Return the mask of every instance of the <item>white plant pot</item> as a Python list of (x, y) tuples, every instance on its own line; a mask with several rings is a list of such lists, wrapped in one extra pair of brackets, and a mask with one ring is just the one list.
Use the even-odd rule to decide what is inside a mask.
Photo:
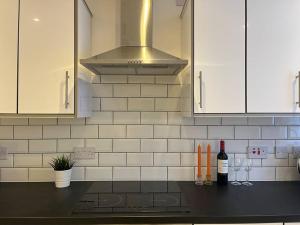
[(72, 167), (71, 169), (63, 171), (55, 171), (55, 184), (57, 188), (64, 188), (70, 186), (71, 177), (72, 173)]

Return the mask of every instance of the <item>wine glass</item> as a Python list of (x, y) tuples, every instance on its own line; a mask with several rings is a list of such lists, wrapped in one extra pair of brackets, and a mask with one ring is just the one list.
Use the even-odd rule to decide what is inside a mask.
[(240, 158), (235, 158), (234, 161), (234, 165), (235, 179), (232, 183), (231, 181), (231, 184), (237, 186), (241, 185), (241, 184), (237, 179), (237, 175), (241, 168), (242, 163), (242, 159)]
[(247, 186), (251, 186), (254, 185), (250, 182), (249, 181), (249, 172), (251, 171), (252, 167), (252, 159), (248, 159), (245, 167), (245, 171), (247, 172), (246, 177), (246, 181), (242, 183), (243, 185)]

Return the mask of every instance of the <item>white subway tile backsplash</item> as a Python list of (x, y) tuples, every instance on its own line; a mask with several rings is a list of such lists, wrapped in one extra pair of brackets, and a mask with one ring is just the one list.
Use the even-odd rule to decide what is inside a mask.
[(195, 125), (221, 125), (221, 118), (219, 117), (196, 117), (195, 120)]
[(194, 152), (194, 140), (176, 139), (169, 139), (168, 142), (168, 152)]
[(3, 125), (28, 125), (28, 118), (1, 118), (0, 120), (0, 124)]
[(180, 138), (180, 126), (176, 126), (162, 125), (155, 125), (154, 128), (154, 138)]
[(154, 165), (157, 166), (180, 166), (180, 153), (154, 153)]
[(114, 124), (140, 124), (141, 119), (140, 118), (140, 112), (114, 112)]
[(159, 75), (161, 76), (156, 76), (155, 78), (156, 84), (180, 84), (180, 80), (179, 76), (163, 76)]
[(266, 127), (262, 127), (262, 139), (287, 139), (287, 127), (283, 126), (264, 126)]
[(86, 142), (87, 147), (91, 147), (95, 148), (96, 152), (112, 152), (112, 139), (87, 139)]
[(128, 76), (128, 83), (133, 83), (148, 84), (153, 84), (155, 81), (155, 77), (153, 76)]
[(29, 118), (29, 125), (57, 125), (57, 118)]
[(182, 89), (181, 85), (168, 85), (168, 97), (181, 97), (182, 91)]
[(72, 125), (71, 128), (71, 138), (98, 138), (98, 125), (85, 125), (87, 126), (79, 125)]
[(168, 89), (167, 90), (167, 85), (158, 85), (146, 84), (142, 84), (141, 87), (141, 96), (144, 97), (167, 97)]
[(84, 181), (85, 179), (85, 168), (83, 167), (73, 167), (72, 170), (72, 175), (71, 180), (74, 181)]
[(87, 167), (86, 170), (86, 180), (89, 181), (111, 181), (112, 179), (112, 167)]
[(29, 181), (34, 182), (50, 182), (55, 180), (55, 174), (53, 169), (51, 168), (29, 168)]
[(0, 145), (1, 147), (5, 147), (7, 149), (8, 153), (27, 153), (28, 151), (28, 140), (0, 140)]
[(222, 125), (247, 125), (247, 117), (223, 117), (222, 120)]
[(171, 181), (190, 181), (194, 180), (194, 167), (169, 167), (168, 170), (168, 180)]
[(141, 112), (154, 111), (154, 99), (152, 98), (129, 98), (128, 101), (128, 111), (139, 111)]
[(71, 158), (74, 160), (75, 164), (74, 166), (77, 167), (77, 166), (80, 167), (97, 167), (99, 165), (98, 158), (98, 153), (95, 153), (95, 158), (91, 159), (74, 159), (74, 155), (72, 154), (71, 153)]
[(194, 117), (184, 117), (181, 112), (168, 112), (168, 124), (171, 125), (194, 125)]
[(99, 156), (99, 166), (126, 166), (126, 153), (100, 153)]
[(167, 152), (167, 139), (142, 139), (141, 142), (141, 152)]
[(291, 139), (300, 139), (300, 126), (292, 126), (288, 127), (288, 138)]
[(66, 138), (70, 138), (70, 126), (64, 125), (60, 125), (62, 126), (43, 126), (43, 138), (46, 139)]
[(14, 167), (42, 167), (42, 154), (15, 154), (14, 157)]
[(167, 171), (167, 167), (142, 167), (141, 170), (141, 180), (144, 181), (163, 181), (167, 180), (167, 175), (168, 175)]
[(296, 167), (277, 167), (276, 170), (276, 180), (279, 181), (291, 181), (300, 180), (300, 176)]
[(168, 117), (166, 112), (142, 112), (141, 115), (141, 123), (144, 124), (167, 124)]
[(7, 159), (1, 159), (0, 162), (0, 167), (5, 168), (7, 168), (14, 167), (13, 162), (13, 154), (8, 154), (8, 155)]
[(92, 117), (86, 119), (86, 124), (113, 124), (113, 112), (93, 112)]
[(113, 86), (109, 84), (92, 84), (93, 96), (94, 97), (113, 97)]
[(249, 173), (250, 179), (252, 181), (274, 181), (275, 179), (275, 167), (253, 167)]
[(1, 168), (1, 181), (8, 182), (24, 182), (28, 181), (28, 168)]
[(197, 139), (195, 138), (202, 139), (208, 138), (207, 137), (207, 127), (205, 126), (182, 126), (181, 129), (181, 138), (192, 139)]
[(114, 167), (113, 170), (113, 180), (116, 181), (139, 181), (140, 179), (141, 174), (140, 171), (140, 167)]
[(260, 139), (261, 137), (261, 128), (258, 126), (236, 126), (235, 129), (235, 138), (238, 139)]
[(104, 111), (127, 111), (127, 99), (125, 98), (102, 98), (101, 101), (101, 110)]
[(289, 160), (287, 159), (277, 159), (275, 156), (275, 154), (269, 154), (267, 159), (262, 159), (262, 167), (281, 167), (288, 166), (289, 162)]
[(42, 126), (15, 126), (14, 129), (14, 139), (42, 139)]
[(123, 75), (101, 75), (101, 83), (127, 83), (127, 76)]
[(126, 126), (124, 125), (99, 125), (99, 137), (102, 138), (125, 138), (126, 136)]
[(58, 139), (57, 151), (60, 152), (72, 152), (74, 151), (74, 147), (84, 147), (84, 140), (82, 139), (60, 139), (59, 141)]
[[(93, 77), (93, 115), (89, 118), (74, 119), (70, 118), (0, 118), (0, 147), (6, 147), (9, 153), (7, 160), (0, 160), (0, 181), (54, 181), (54, 172), (49, 163), (53, 158), (63, 154), (68, 156), (72, 155), (75, 147), (93, 147), (95, 151), (95, 158), (87, 160), (78, 160), (73, 170), (72, 180), (118, 181), (123, 180), (194, 180), (197, 158), (197, 145), (202, 144), (202, 172), (206, 175), (206, 147), (208, 143), (212, 145), (212, 179), (216, 180), (216, 169), (217, 163), (216, 156), (219, 151), (219, 140), (224, 137), (230, 165), (234, 162), (233, 158), (242, 158), (246, 163), (248, 146), (267, 146), (269, 151), (268, 159), (253, 159), (253, 167), (250, 173), (250, 180), (300, 180), (296, 168), (296, 160), (292, 153), (292, 146), (300, 146), (300, 117), (236, 117), (232, 116), (206, 117), (184, 117), (181, 111), (181, 84), (182, 76), (117, 76), (103, 75)], [(275, 154), (275, 146), (286, 146), (289, 153), (289, 159), (276, 159)], [(246, 172), (243, 166), (238, 175), (241, 180), (245, 180)], [(234, 179), (233, 167), (230, 167), (229, 180)]]
[(234, 127), (232, 126), (208, 126), (208, 139), (234, 139)]
[(56, 152), (57, 148), (57, 144), (56, 140), (29, 140), (29, 152), (32, 153), (49, 153)]
[(101, 98), (92, 98), (91, 103), (92, 106), (91, 107), (93, 112), (96, 112), (101, 110)]
[(140, 152), (140, 140), (138, 139), (114, 139), (113, 142), (113, 151), (116, 152)]
[(226, 140), (225, 147), (226, 151), (230, 153), (247, 153), (248, 143), (248, 141), (246, 140)]
[(248, 120), (248, 125), (273, 125), (274, 123), (274, 118), (272, 117), (249, 117)]
[(155, 111), (166, 111), (164, 112), (172, 111), (177, 112), (175, 111), (180, 111), (180, 98), (156, 98), (155, 101)]
[(130, 138), (153, 138), (153, 126), (151, 125), (127, 125), (127, 137)]
[(125, 84), (119, 85), (121, 84), (115, 84), (113, 87), (114, 98), (115, 97), (139, 97), (141, 92), (140, 88), (141, 88), (139, 84)]
[(85, 123), (85, 118), (58, 118), (58, 124), (61, 125), (84, 125)]
[(13, 126), (0, 126), (0, 139), (13, 139), (14, 137)]
[(127, 166), (153, 166), (153, 153), (127, 153)]
[(300, 125), (300, 117), (275, 117), (275, 125)]

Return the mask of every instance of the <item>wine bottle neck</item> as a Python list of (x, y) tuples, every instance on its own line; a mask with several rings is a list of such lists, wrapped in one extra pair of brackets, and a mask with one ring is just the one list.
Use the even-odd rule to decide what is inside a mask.
[(224, 140), (221, 140), (220, 143), (220, 152), (224, 153), (225, 151), (225, 144)]

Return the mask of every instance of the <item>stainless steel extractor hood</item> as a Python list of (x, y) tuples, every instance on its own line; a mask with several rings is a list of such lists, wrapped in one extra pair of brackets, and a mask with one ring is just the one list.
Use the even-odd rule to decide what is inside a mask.
[(121, 47), (109, 51), (92, 57), (87, 59), (81, 59), (80, 63), (87, 68), (96, 74), (115, 75), (176, 75), (188, 64), (188, 60), (183, 60), (179, 58), (163, 52), (152, 47), (152, 22), (153, 24), (152, 0), (121, 0)]

